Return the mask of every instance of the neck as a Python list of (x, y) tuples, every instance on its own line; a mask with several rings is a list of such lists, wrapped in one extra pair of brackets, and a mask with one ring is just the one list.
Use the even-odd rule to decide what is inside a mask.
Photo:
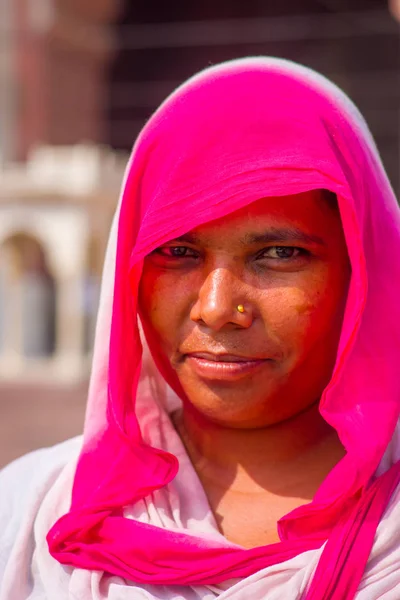
[(335, 431), (322, 419), (316, 403), (305, 411), (283, 422), (259, 429), (235, 429), (221, 426), (209, 421), (189, 407), (174, 416), (175, 424), (196, 470), (202, 480), (209, 480), (220, 486), (246, 490), (262, 488), (280, 494), (283, 490), (300, 484), (302, 495), (311, 498), (319, 485), (329, 471), (345, 454)]

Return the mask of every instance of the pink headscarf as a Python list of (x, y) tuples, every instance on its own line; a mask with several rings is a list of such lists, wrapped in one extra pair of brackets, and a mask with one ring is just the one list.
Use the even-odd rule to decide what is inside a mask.
[[(379, 520), (399, 477), (399, 466), (380, 468), (384, 475), (374, 476), (393, 434), (400, 412), (399, 348), (400, 344), (400, 260), (400, 212), (369, 131), (357, 110), (338, 88), (309, 69), (278, 59), (253, 58), (234, 61), (204, 70), (175, 91), (154, 114), (138, 138), (129, 163), (119, 211), (115, 280), (103, 294), (114, 294), (112, 320), (100, 312), (83, 447), (76, 472), (70, 511), (59, 520), (48, 533), (49, 552), (61, 563), (92, 570), (101, 569), (137, 582), (168, 584), (209, 584), (249, 575), (265, 567), (327, 543), (307, 598), (321, 598), (321, 572), (333, 587), (342, 579), (341, 600), (353, 597), (364, 568)], [(178, 471), (177, 457), (144, 443), (135, 411), (137, 385), (143, 374), (141, 368), (142, 347), (137, 318), (137, 298), (143, 258), (156, 247), (200, 225), (234, 211), (262, 197), (294, 194), (323, 187), (337, 194), (352, 270), (352, 276), (334, 373), (319, 403), (323, 418), (335, 428), (348, 454), (327, 476), (312, 502), (286, 515), (278, 524), (281, 543), (249, 550), (221, 546), (217, 543), (124, 518), (122, 509), (169, 483)], [(343, 578), (343, 568), (357, 543), (358, 559), (347, 561), (355, 581)], [(182, 393), (177, 380), (168, 382), (178, 395)]]

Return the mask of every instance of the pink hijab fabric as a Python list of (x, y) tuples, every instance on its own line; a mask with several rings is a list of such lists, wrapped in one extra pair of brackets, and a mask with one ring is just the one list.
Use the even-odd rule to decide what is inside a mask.
[[(169, 585), (211, 585), (235, 578), (244, 578), (260, 570), (326, 544), (306, 598), (353, 599), (364, 570), (381, 516), (400, 479), (400, 465), (382, 460), (392, 438), (400, 411), (400, 380), (398, 376), (400, 337), (400, 304), (398, 300), (400, 275), (400, 212), (367, 126), (355, 107), (338, 88), (313, 71), (287, 61), (261, 57), (233, 61), (207, 69), (178, 88), (152, 116), (137, 140), (127, 170), (118, 216), (114, 283), (105, 293), (113, 295), (112, 316), (100, 313), (83, 446), (76, 471), (70, 510), (54, 524), (47, 536), (50, 553), (62, 564), (93, 570), (102, 570), (136, 582)], [(169, 484), (180, 468), (176, 456), (145, 443), (135, 410), (137, 386), (142, 377), (142, 345), (137, 312), (137, 301), (143, 258), (156, 247), (202, 224), (222, 217), (262, 197), (294, 194), (313, 189), (329, 189), (337, 195), (352, 268), (352, 276), (334, 373), (319, 403), (322, 416), (336, 429), (347, 453), (322, 484), (312, 502), (286, 515), (278, 524), (281, 543), (249, 550), (125, 518), (122, 510)], [(183, 394), (177, 380), (167, 382), (179, 397)], [(162, 372), (162, 364), (155, 352), (154, 359)]]

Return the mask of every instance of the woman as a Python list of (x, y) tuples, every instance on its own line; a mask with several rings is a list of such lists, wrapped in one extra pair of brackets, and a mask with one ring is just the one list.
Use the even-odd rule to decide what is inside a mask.
[(2, 475), (2, 599), (208, 599), (394, 599), (400, 597), (400, 551), (397, 524), (400, 517), (400, 445), (396, 425), (399, 416), (398, 349), (400, 322), (396, 286), (399, 279), (400, 213), (368, 129), (354, 106), (335, 86), (308, 69), (277, 59), (251, 58), (212, 67), (185, 83), (161, 106), (140, 134), (130, 161), (106, 259), (90, 393), (82, 448), (80, 439), (27, 456), (7, 468)]

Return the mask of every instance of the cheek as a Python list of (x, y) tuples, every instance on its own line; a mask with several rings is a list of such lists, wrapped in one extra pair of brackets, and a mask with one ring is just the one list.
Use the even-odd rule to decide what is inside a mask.
[(344, 306), (345, 288), (341, 283), (328, 276), (308, 277), (292, 286), (287, 286), (268, 292), (268, 298), (263, 301), (262, 313), (267, 326), (279, 340), (289, 347), (307, 346), (313, 344), (317, 339), (332, 334), (335, 338), (340, 326), (342, 315), (342, 306)]
[(177, 283), (175, 278), (171, 282), (171, 278), (159, 273), (152, 269), (144, 269), (140, 284), (139, 295), (140, 314), (157, 337), (161, 345), (165, 348), (170, 346), (178, 335), (181, 328), (182, 316), (186, 310), (183, 304), (183, 300), (187, 296)]
[(318, 303), (316, 303), (316, 299), (303, 289), (296, 287), (287, 287), (268, 293), (268, 299), (264, 301), (262, 310), (263, 316), (269, 330), (273, 332), (280, 338), (290, 338), (294, 340), (299, 335), (309, 328), (314, 319), (315, 313), (318, 312)]
[(140, 313), (141, 317), (152, 330), (158, 335), (162, 334), (167, 322), (168, 310), (167, 308), (168, 304), (163, 297), (163, 287), (160, 278), (150, 269), (145, 269), (141, 279), (139, 291), (139, 299)]

